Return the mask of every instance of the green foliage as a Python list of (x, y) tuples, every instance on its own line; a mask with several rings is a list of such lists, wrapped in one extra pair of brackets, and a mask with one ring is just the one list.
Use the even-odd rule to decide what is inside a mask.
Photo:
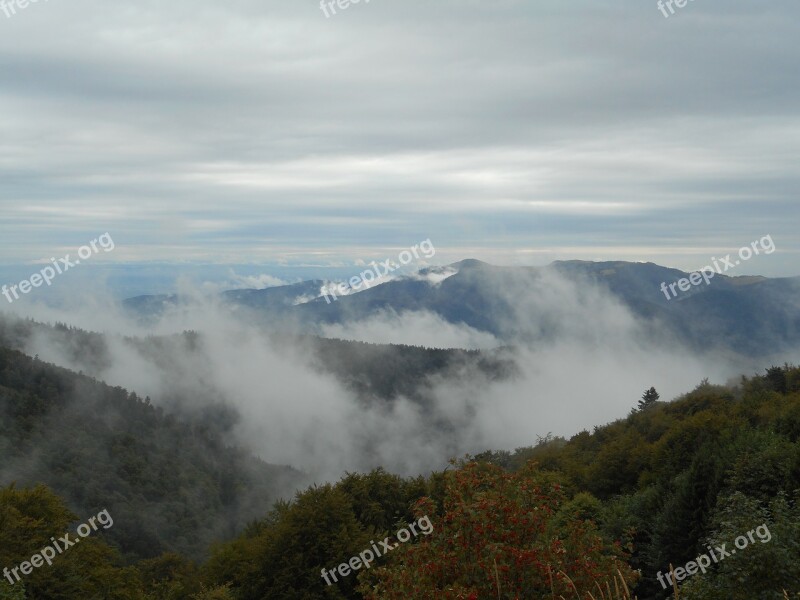
[(428, 486), (424, 478), (405, 480), (398, 476), (389, 474), (380, 468), (368, 474), (349, 474), (337, 485), (350, 499), (354, 514), (361, 525), (369, 530), (380, 531), (389, 531), (396, 523), (412, 519), (411, 503), (428, 493)]
[(650, 463), (651, 450), (640, 433), (634, 429), (627, 429), (602, 446), (594, 461), (588, 468), (587, 477), (589, 490), (601, 497), (607, 497), (620, 492), (631, 492), (636, 489), (642, 473)]
[[(106, 507), (115, 517), (114, 527), (59, 556), (52, 567), (37, 570), (16, 586), (0, 585), (0, 599), (218, 600), (408, 598), (551, 598), (550, 575), (558, 596), (577, 597), (558, 569), (570, 574), (581, 591), (614, 579), (617, 567), (632, 581), (630, 568), (642, 571), (636, 593), (641, 600), (666, 597), (654, 574), (694, 559), (708, 543), (727, 543), (766, 521), (774, 538), (767, 544), (757, 543), (706, 573), (684, 582), (681, 598), (777, 598), (800, 589), (800, 513), (800, 369), (784, 364), (730, 387), (701, 383), (695, 390), (669, 403), (659, 402), (654, 388), (644, 394), (640, 408), (625, 419), (565, 439), (546, 435), (529, 448), (482, 453), (430, 477), (403, 478), (378, 469), (368, 474), (348, 474), (336, 484), (313, 487), (269, 509), (280, 484), (297, 482), (296, 473), (263, 464), (220, 442), (232, 415), (215, 409), (195, 420), (170, 416), (132, 394), (0, 348), (0, 451), (7, 480), (23, 486), (46, 481), (50, 488), (0, 488), (0, 565), (15, 566), (74, 525), (78, 515), (91, 515)], [(410, 391), (409, 383), (390, 370), (389, 350), (333, 343), (327, 347), (331, 371), (347, 367), (340, 349), (375, 359), (350, 381), (351, 387), (389, 399)], [(422, 514), (434, 521), (434, 534), (405, 544), (366, 570), (327, 586), (321, 576)], [(402, 347), (395, 355), (418, 376), (481, 364), (480, 353), (451, 354)], [(64, 329), (67, 356), (87, 354), (89, 363), (101, 367), (105, 350), (100, 337)], [(25, 339), (31, 324), (4, 328), (0, 319), (0, 339)], [(499, 358), (481, 365), (483, 375), (503, 377), (510, 373)], [(179, 341), (191, 349), (197, 336), (185, 335)], [(137, 341), (153, 349), (165, 340)], [(125, 568), (116, 547), (130, 563)]]
[(661, 505), (650, 514), (653, 515), (650, 538), (644, 563), (648, 570), (661, 570), (665, 565), (686, 563), (698, 554), (700, 538), (707, 529), (709, 518), (715, 506), (717, 497), (723, 487), (725, 475), (729, 462), (730, 447), (720, 448), (710, 441), (698, 450), (688, 467), (661, 488)]
[[(671, 403), (658, 403), (623, 420), (575, 436), (556, 450), (552, 446), (521, 449), (505, 460), (513, 465), (522, 457), (548, 456), (549, 465), (582, 490), (588, 490), (605, 503), (597, 522), (606, 538), (634, 544), (630, 564), (644, 575), (636, 591), (641, 599), (664, 598), (654, 573), (693, 559), (702, 550), (703, 544), (719, 514), (718, 500), (739, 491), (762, 505), (782, 493), (791, 494), (800, 487), (800, 368), (786, 366), (770, 369), (766, 375), (743, 379), (740, 389), (711, 385), (704, 380), (695, 390)], [(781, 589), (760, 571), (761, 587), (782, 596)], [(786, 590), (800, 589), (789, 581)]]
[[(56, 556), (51, 565), (44, 564), (27, 575), (21, 574), (26, 591), (26, 597), (35, 600), (85, 600), (89, 598), (101, 598), (109, 600), (141, 600), (142, 596), (134, 569), (118, 567), (119, 557), (96, 533)], [(18, 566), (51, 544), (51, 537), (60, 536), (69, 531), (73, 539), (78, 536), (70, 528), (76, 518), (53, 493), (43, 486), (30, 489), (18, 489), (11, 486), (0, 490), (0, 565)]]
[(192, 597), (193, 600), (235, 600), (228, 584), (224, 586), (219, 586), (211, 588), (207, 588), (203, 587), (201, 591)]
[(766, 380), (773, 391), (783, 394), (787, 393), (787, 372), (781, 367), (774, 367), (767, 369)]
[(638, 404), (638, 409), (642, 411), (650, 407), (654, 404), (659, 400), (660, 396), (656, 390), (655, 387), (651, 387), (643, 393), (642, 397)]
[[(705, 574), (699, 573), (683, 585), (683, 596), (688, 600), (749, 600), (753, 598), (764, 600), (780, 600), (784, 598), (783, 590), (800, 590), (800, 501), (800, 495), (791, 499), (781, 492), (767, 504), (740, 492), (735, 493), (720, 499), (720, 506), (713, 523), (712, 532), (703, 543), (715, 548), (727, 543), (727, 551), (736, 549), (735, 553), (719, 561), (715, 568)], [(735, 546), (735, 539), (744, 535), (748, 545), (742, 549)], [(755, 529), (753, 542), (745, 537)], [(768, 525), (766, 530), (756, 530), (764, 524)]]
[(737, 456), (730, 475), (730, 487), (735, 490), (740, 490), (761, 501), (768, 501), (783, 491), (790, 491), (800, 488), (800, 446), (771, 431), (759, 431), (746, 434), (746, 441)]
[(0, 579), (0, 600), (25, 600), (26, 598), (24, 583), (22, 582), (15, 583), (14, 585), (9, 584), (6, 579)]
[(505, 380), (519, 373), (515, 361), (500, 352), (489, 354), (472, 350), (450, 349), (435, 349), (403, 345), (384, 345), (317, 338), (307, 340), (317, 359), (328, 371), (334, 374), (355, 392), (366, 397), (376, 397), (389, 400), (402, 396), (423, 403), (431, 401), (421, 391), (420, 381), (460, 371), (479, 373), (489, 380)]
[(108, 539), (120, 547), (129, 559), (154, 557), (166, 551), (175, 551), (195, 559), (204, 558), (211, 542), (222, 536), (234, 536), (247, 522), (263, 514), (263, 504), (270, 504), (287, 482), (299, 480), (297, 471), (272, 467), (224, 445), (212, 427), (203, 423), (182, 423), (137, 396), (0, 347), (0, 443), (5, 477), (22, 485), (46, 484), (82, 514), (95, 514), (106, 507), (116, 518), (116, 526), (107, 532)]
[(370, 546), (370, 540), (382, 537), (382, 533), (365, 528), (356, 518), (352, 500), (340, 486), (326, 485), (312, 488), (298, 495), (293, 503), (279, 505), (266, 521), (239, 540), (216, 548), (204, 571), (207, 580), (218, 585), (230, 583), (235, 594), (242, 598), (355, 598), (356, 577), (340, 578), (338, 583), (328, 587), (320, 575), (323, 568), (331, 569)]
[[(769, 502), (800, 487), (800, 369), (787, 367), (763, 376), (743, 380), (741, 388), (714, 386), (705, 381), (693, 391), (671, 403), (649, 402), (648, 408), (612, 424), (565, 439), (546, 436), (534, 446), (509, 452), (484, 452), (475, 458), (484, 463), (478, 483), (468, 482), (477, 467), (465, 461), (454, 471), (408, 481), (379, 470), (366, 475), (349, 474), (336, 486), (312, 489), (299, 495), (292, 504), (280, 504), (268, 518), (252, 526), (236, 541), (218, 547), (202, 573), (209, 584), (230, 584), (236, 600), (259, 600), (264, 597), (309, 598), (413, 597), (497, 597), (499, 580), (502, 593), (512, 594), (519, 579), (507, 557), (557, 560), (530, 538), (531, 545), (513, 546), (505, 535), (523, 535), (505, 519), (516, 512), (519, 490), (507, 478), (531, 476), (524, 462), (535, 458), (543, 467), (535, 477), (563, 484), (557, 496), (538, 498), (550, 513), (545, 528), (551, 538), (590, 554), (600, 548), (633, 550), (629, 564), (643, 573), (636, 591), (642, 600), (665, 597), (654, 575), (671, 563), (679, 566), (699, 555), (710, 536), (729, 535), (724, 527), (735, 521), (742, 526)], [(365, 540), (381, 539), (401, 522), (410, 520), (410, 506), (424, 496), (432, 496), (421, 507), (438, 515), (435, 535), (401, 547), (360, 576), (360, 594), (352, 576), (329, 588), (320, 579), (320, 568), (332, 568), (370, 545)], [(715, 571), (686, 583), (684, 598), (779, 597), (782, 592), (764, 568), (744, 556), (720, 568), (720, 574)], [(787, 590), (800, 589), (793, 576), (796, 553), (798, 515), (787, 501), (767, 510), (786, 544), (759, 545), (753, 554), (780, 566)], [(579, 578), (578, 586), (614, 579), (614, 566), (600, 560), (591, 564), (603, 566)], [(540, 563), (530, 563), (520, 577), (547, 596)]]
[(148, 600), (181, 600), (191, 595), (200, 593), (202, 589), (197, 569), (194, 564), (178, 554), (169, 553), (155, 558), (141, 561), (136, 565), (139, 573), (139, 578)]

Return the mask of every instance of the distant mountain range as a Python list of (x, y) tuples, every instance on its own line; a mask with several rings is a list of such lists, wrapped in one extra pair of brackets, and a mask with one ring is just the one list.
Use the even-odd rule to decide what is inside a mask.
[[(544, 267), (501, 267), (470, 259), (442, 267), (424, 269), (415, 275), (399, 278), (331, 301), (320, 294), (326, 282), (319, 280), (257, 290), (234, 290), (223, 293), (220, 299), (228, 306), (267, 326), (318, 333), (320, 326), (362, 320), (389, 312), (400, 314), (419, 311), (432, 312), (451, 324), (460, 324), (494, 335), (501, 343), (512, 344), (533, 336), (549, 342), (558, 337), (564, 316), (558, 309), (560, 293), (566, 303), (590, 289), (599, 289), (617, 299), (654, 332), (664, 332), (694, 349), (707, 350), (718, 348), (750, 357), (768, 356), (800, 347), (800, 277), (771, 279), (766, 277), (716, 275), (707, 285), (703, 282), (669, 300), (661, 287), (691, 276), (686, 272), (649, 263), (560, 261)], [(167, 310), (192, 301), (188, 298), (173, 296), (139, 296), (124, 301), (125, 308), (144, 319), (155, 319)], [(537, 322), (526, 330), (520, 328), (520, 318)]]

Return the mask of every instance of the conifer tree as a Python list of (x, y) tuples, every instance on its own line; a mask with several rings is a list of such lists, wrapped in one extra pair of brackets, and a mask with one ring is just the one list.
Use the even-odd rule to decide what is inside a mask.
[(644, 410), (659, 400), (660, 396), (654, 387), (651, 387), (650, 389), (644, 392), (641, 399), (638, 404), (638, 408), (640, 411)]

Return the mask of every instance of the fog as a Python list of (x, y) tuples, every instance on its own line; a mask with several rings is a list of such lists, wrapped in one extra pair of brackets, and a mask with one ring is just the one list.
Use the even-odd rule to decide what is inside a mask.
[[(324, 328), (326, 336), (382, 343), (392, 342), (433, 347), (489, 348), (512, 356), (521, 374), (505, 381), (490, 381), (481, 372), (456, 372), (419, 382), (434, 401), (427, 409), (404, 397), (391, 402), (364, 402), (334, 376), (313, 367), (308, 343), (274, 337), (239, 318), (215, 298), (181, 282), (180, 293), (193, 295), (192, 305), (168, 311), (157, 324), (146, 327), (133, 321), (102, 291), (73, 301), (63, 310), (30, 303), (15, 303), (13, 313), (45, 322), (60, 322), (107, 334), (108, 365), (92, 373), (83, 358), (74, 358), (57, 336), (36, 334), (24, 350), (46, 361), (85, 372), (114, 385), (122, 386), (170, 410), (196, 410), (221, 402), (235, 409), (240, 416), (227, 441), (247, 448), (270, 463), (293, 465), (319, 480), (335, 480), (346, 471), (366, 470), (378, 466), (406, 476), (444, 467), (449, 458), (487, 450), (508, 450), (535, 444), (537, 437), (549, 434), (568, 436), (626, 416), (647, 388), (654, 385), (665, 401), (692, 390), (705, 377), (718, 384), (740, 373), (743, 365), (717, 354), (698, 355), (680, 346), (669, 336), (640, 321), (607, 292), (586, 282), (574, 282), (549, 272), (532, 289), (532, 281), (518, 279), (515, 285), (493, 291), (515, 308), (502, 320), (504, 330), (513, 333), (511, 348), (496, 349), (507, 341), (463, 325), (452, 324), (433, 313), (376, 313), (365, 319)], [(192, 349), (181, 336), (135, 342), (122, 336), (167, 335), (193, 329), (201, 335)]]

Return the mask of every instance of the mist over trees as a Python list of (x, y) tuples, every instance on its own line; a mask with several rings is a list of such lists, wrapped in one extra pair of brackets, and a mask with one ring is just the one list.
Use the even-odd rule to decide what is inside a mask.
[[(785, 364), (727, 387), (701, 382), (696, 389), (670, 402), (659, 401), (654, 388), (643, 393), (643, 408), (621, 420), (566, 438), (545, 435), (536, 445), (509, 452), (488, 450), (426, 476), (402, 477), (381, 469), (345, 476), (336, 483), (318, 484), (276, 502), (279, 492), (302, 484), (302, 474), (289, 468), (268, 465), (227, 444), (220, 431), (195, 415), (170, 414), (136, 395), (5, 348), (0, 353), (0, 433), (5, 487), (0, 494), (0, 549), (3, 565), (16, 566), (36, 552), (47, 537), (67, 531), (85, 516), (107, 507), (116, 523), (50, 569), (39, 569), (19, 587), (4, 584), (0, 591), (6, 598), (85, 598), (98, 593), (109, 598), (163, 599), (360, 598), (432, 598), (533, 597), (589, 591), (597, 584), (626, 585), (641, 599), (668, 597), (654, 576), (701, 554), (705, 547), (766, 523), (772, 533), (771, 541), (740, 553), (686, 583), (687, 597), (715, 598), (744, 588), (761, 598), (783, 598), (781, 589), (800, 590), (796, 490), (800, 489), (800, 369)], [(320, 575), (425, 514), (430, 517), (435, 532), (404, 544), (372, 566), (328, 586)], [(435, 368), (437, 357), (463, 361), (465, 356), (423, 350), (406, 368)], [(54, 584), (80, 565), (81, 576), (74, 586)], [(355, 344), (348, 351), (372, 353), (370, 346)]]

